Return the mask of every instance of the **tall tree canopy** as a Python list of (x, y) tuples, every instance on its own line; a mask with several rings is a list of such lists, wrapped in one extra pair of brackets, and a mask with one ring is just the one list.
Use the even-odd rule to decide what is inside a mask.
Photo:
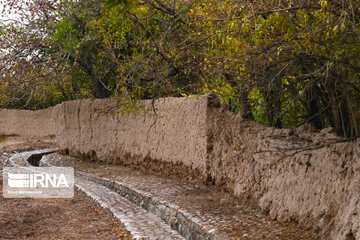
[(213, 91), (220, 97), (222, 104), (246, 117), (274, 127), (294, 127), (308, 122), (318, 129), (332, 126), (340, 136), (359, 137), (360, 115), (360, 25), (360, 2), (353, 0), (296, 0), (290, 1), (240, 0), (186, 0), (132, 0), (65, 0), (57, 1), (31, 0), (3, 1), (8, 10), (17, 11), (24, 19), (22, 23), (3, 23), (0, 27), (1, 58), (0, 63), (0, 107), (36, 108), (49, 106), (68, 99), (91, 97), (112, 97), (122, 109), (135, 108), (139, 99), (154, 99), (167, 96), (185, 96)]

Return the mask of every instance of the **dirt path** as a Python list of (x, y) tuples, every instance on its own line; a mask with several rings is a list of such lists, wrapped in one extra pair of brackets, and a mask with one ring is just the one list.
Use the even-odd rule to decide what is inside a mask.
[[(124, 230), (118, 221), (105, 213), (82, 195), (76, 191), (74, 198), (70, 199), (4, 199), (2, 195), (2, 174), (1, 172), (0, 181), (0, 239), (14, 239), (18, 240), (23, 239), (101, 239), (116, 239), (127, 240), (131, 238)], [(16, 150), (13, 144), (12, 146), (0, 149), (0, 164), (4, 159), (6, 154)], [(35, 143), (17, 145), (17, 151), (19, 147), (29, 149), (33, 148)]]

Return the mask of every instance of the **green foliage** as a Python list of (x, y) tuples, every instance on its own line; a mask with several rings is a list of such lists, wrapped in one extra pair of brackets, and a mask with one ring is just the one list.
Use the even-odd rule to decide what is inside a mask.
[(122, 6), (120, 7), (125, 7), (129, 5), (129, 4), (133, 2), (130, 0), (131, 1), (127, 0), (105, 0), (106, 6), (110, 8), (115, 7)]
[(240, 92), (248, 92), (248, 103), (252, 112), (252, 116), (259, 122), (279, 127), (294, 127), (308, 121), (319, 129), (329, 126), (334, 127), (340, 135), (349, 136), (359, 135), (359, 123), (359, 108), (355, 107), (359, 101), (359, 77), (358, 72), (360, 64), (359, 59), (360, 48), (359, 33), (359, 21), (356, 14), (359, 10), (359, 2), (349, 1), (344, 6), (341, 2), (333, 1), (330, 5), (325, 1), (318, 2), (314, 1), (303, 2), (299, 1), (273, 3), (260, 1), (249, 4), (230, 1), (199, 1), (193, 4), (189, 15), (196, 20), (191, 23), (195, 30), (192, 35), (194, 42), (204, 39), (195, 54), (205, 56), (202, 63), (203, 77), (210, 80), (214, 76), (224, 75), (236, 93), (240, 98)]
[(6, 142), (6, 138), (0, 134), (0, 144), (4, 142)]
[[(321, 0), (269, 1), (202, 0), (178, 1), (150, 0), (139, 1), (113, 0), (87, 0), (73, 1), (67, 0), (61, 2), (56, 11), (56, 20), (47, 23), (46, 47), (42, 49), (42, 58), (59, 59), (29, 72), (23, 77), (33, 80), (22, 83), (22, 90), (35, 85), (26, 106), (35, 106), (41, 102), (44, 106), (68, 99), (87, 97), (111, 97), (122, 112), (140, 109), (139, 100), (171, 96), (184, 96), (213, 92), (219, 96), (222, 104), (234, 112), (268, 125), (278, 127), (296, 127), (308, 121), (319, 129), (331, 126), (335, 128), (338, 134), (348, 137), (358, 136), (360, 123), (360, 75), (360, 28), (359, 24), (360, 8), (358, 1), (346, 0), (325, 1)], [(14, 89), (11, 73), (6, 72), (6, 78), (10, 79), (7, 84), (0, 84), (0, 104), (8, 103), (6, 95), (20, 95)], [(38, 76), (39, 72), (55, 78), (61, 73), (61, 79), (48, 83)], [(16, 29), (18, 35), (27, 38), (21, 29)], [(18, 101), (14, 106), (20, 106), (25, 101)], [(21, 66), (17, 65), (13, 70), (20, 71)], [(5, 30), (0, 28), (0, 35)]]

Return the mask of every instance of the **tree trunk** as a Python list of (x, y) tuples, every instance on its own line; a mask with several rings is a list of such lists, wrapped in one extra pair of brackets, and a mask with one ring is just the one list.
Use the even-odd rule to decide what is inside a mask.
[(308, 109), (309, 121), (316, 129), (321, 130), (323, 127), (323, 122), (321, 117), (320, 100), (320, 93), (321, 95), (319, 88), (316, 86), (313, 87), (307, 90), (306, 94), (308, 106)]
[(240, 101), (241, 103), (240, 114), (242, 118), (247, 119), (253, 120), (254, 118), (249, 105), (248, 96), (248, 91), (245, 91), (245, 90), (240, 93)]

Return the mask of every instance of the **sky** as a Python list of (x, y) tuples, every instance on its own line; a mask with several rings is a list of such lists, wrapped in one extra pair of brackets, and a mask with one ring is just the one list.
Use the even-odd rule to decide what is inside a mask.
[[(15, 19), (19, 18), (19, 16), (15, 14), (10, 14), (10, 15), (6, 13), (6, 15), (5, 13), (3, 17), (2, 13), (3, 9), (3, 5), (1, 3), (0, 5), (0, 26), (3, 25), (5, 25), (11, 23), (10, 19)], [(1, 48), (1, 45), (0, 48), (0, 57), (2, 57), (1, 54), (5, 53), (2, 51), (6, 51), (6, 50)]]
[(17, 19), (20, 17), (16, 14), (10, 14), (10, 15), (6, 12), (3, 17), (2, 13), (3, 9), (3, 5), (1, 3), (0, 5), (0, 21), (1, 25), (2, 23), (6, 23), (5, 24), (10, 22), (9, 19)]

